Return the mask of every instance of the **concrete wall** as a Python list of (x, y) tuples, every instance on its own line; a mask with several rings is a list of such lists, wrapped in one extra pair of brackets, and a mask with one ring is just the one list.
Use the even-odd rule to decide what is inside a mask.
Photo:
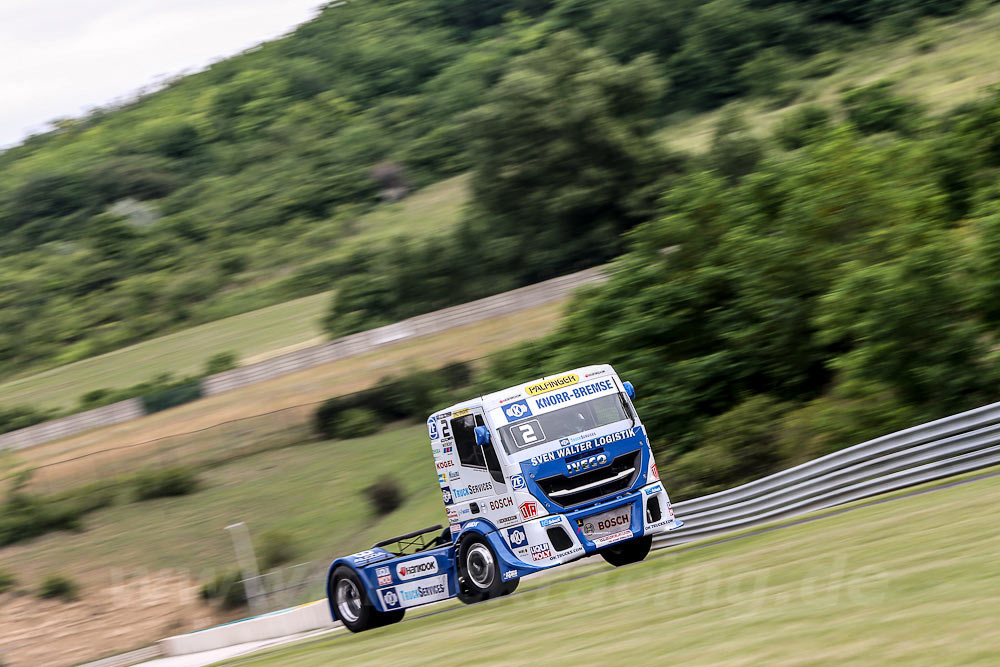
[(387, 344), (427, 335), (490, 318), (519, 311), (563, 298), (576, 287), (601, 281), (606, 277), (599, 269), (590, 269), (464, 304), (422, 315), (390, 325), (355, 334), (315, 346), (207, 377), (203, 381), (203, 394), (209, 396), (271, 379), (333, 361), (369, 352)]
[[(419, 316), (390, 325), (359, 333), (204, 378), (202, 382), (203, 395), (209, 396), (261, 382), (333, 361), (369, 352), (397, 341), (424, 336), (562, 299), (579, 286), (603, 281), (607, 277), (598, 267)], [(144, 416), (141, 399), (130, 399), (115, 404), (0, 435), (0, 450), (17, 450), (70, 436), (88, 430), (124, 422)]]
[(88, 430), (133, 420), (143, 416), (144, 412), (141, 399), (135, 398), (91, 410), (0, 435), (0, 450), (17, 450), (70, 436)]

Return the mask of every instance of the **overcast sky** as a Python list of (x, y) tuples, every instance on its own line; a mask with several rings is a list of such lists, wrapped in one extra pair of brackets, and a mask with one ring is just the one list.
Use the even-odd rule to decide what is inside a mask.
[(322, 0), (0, 0), (0, 148), (15, 144), (56, 118), (81, 115), (91, 108), (125, 97), (162, 77), (201, 68), (215, 60), (280, 35), (313, 16)]

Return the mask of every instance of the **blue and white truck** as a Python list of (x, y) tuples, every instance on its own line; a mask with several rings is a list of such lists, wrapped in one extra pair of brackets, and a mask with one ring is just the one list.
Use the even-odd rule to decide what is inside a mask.
[(468, 604), (512, 593), (521, 577), (598, 553), (615, 567), (643, 560), (649, 552), (653, 535), (681, 528), (660, 480), (644, 427), (633, 406), (634, 390), (630, 382), (622, 382), (610, 365), (593, 365), (540, 379), (451, 406), (430, 416), (427, 422), (435, 468), (450, 526), (435, 526), (379, 542), (370, 549), (334, 561), (328, 574), (327, 593), (332, 616), (354, 632), (401, 621), (407, 608), (455, 597)]

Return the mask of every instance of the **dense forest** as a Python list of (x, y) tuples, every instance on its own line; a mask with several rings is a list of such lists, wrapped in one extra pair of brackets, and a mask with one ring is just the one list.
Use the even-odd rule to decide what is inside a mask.
[[(837, 55), (863, 39), (886, 39), (914, 30), (923, 16), (961, 12), (964, 1), (894, 0), (637, 0), (619, 8), (588, 0), (491, 0), (474, 5), (436, 0), (332, 3), (292, 33), (122, 104), (63, 121), (0, 156), (0, 375), (69, 362), (182, 327), (310, 293), (338, 289), (327, 324), (331, 334), (344, 333), (607, 260), (624, 250), (623, 232), (661, 215), (660, 196), (676, 187), (689, 189), (705, 158), (681, 155), (661, 147), (654, 134), (674, 113), (709, 109), (744, 95), (771, 95), (781, 104), (796, 99), (795, 80), (835, 69)], [(355, 222), (365, 210), (444, 176), (472, 170), (474, 200), (461, 226), (448, 235), (418, 242), (362, 242)], [(723, 178), (740, 179), (758, 159), (736, 124), (719, 135), (714, 151)]]

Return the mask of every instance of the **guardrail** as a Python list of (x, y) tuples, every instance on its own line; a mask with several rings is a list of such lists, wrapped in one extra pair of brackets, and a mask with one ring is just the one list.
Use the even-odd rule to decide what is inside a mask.
[(674, 504), (675, 513), (686, 523), (682, 530), (654, 538), (654, 548), (669, 547), (840, 504), (1000, 463), (1000, 402), (924, 424), (863, 443), (737, 487)]

